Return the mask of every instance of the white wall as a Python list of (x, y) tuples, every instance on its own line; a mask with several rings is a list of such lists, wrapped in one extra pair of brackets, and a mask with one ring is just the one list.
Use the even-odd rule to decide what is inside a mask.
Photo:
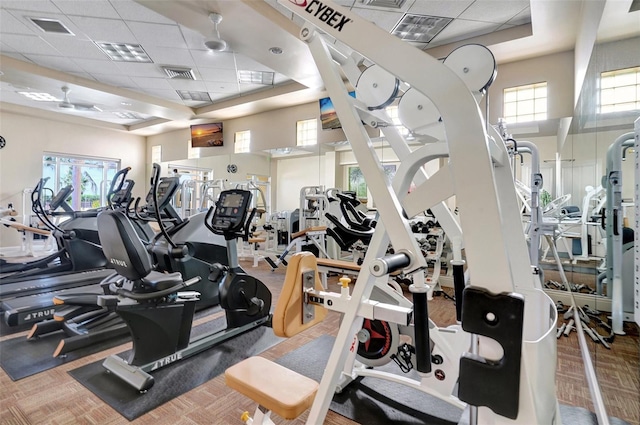
[[(22, 191), (26, 188), (33, 188), (42, 176), (42, 162), (43, 152), (102, 157), (121, 160), (122, 167), (131, 166), (132, 170), (127, 177), (137, 182), (133, 192), (137, 196), (143, 196), (146, 191), (145, 164), (145, 137), (132, 135), (117, 131), (60, 122), (12, 113), (2, 112), (0, 119), (0, 133), (7, 141), (7, 146), (0, 151), (0, 206), (6, 209), (7, 203), (12, 203), (16, 209), (22, 209)], [(20, 245), (20, 235), (15, 230), (0, 226), (0, 247)], [(30, 211), (18, 211), (20, 215)]]
[(277, 176), (278, 188), (275, 196), (276, 200), (274, 211), (293, 210), (300, 207), (300, 190), (306, 186), (311, 186), (326, 185), (324, 162), (324, 158), (316, 156), (305, 156), (307, 157), (285, 159), (277, 161)]

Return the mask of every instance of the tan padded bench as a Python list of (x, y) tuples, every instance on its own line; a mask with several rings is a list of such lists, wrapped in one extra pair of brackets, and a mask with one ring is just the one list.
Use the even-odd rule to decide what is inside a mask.
[(253, 238), (249, 238), (248, 241), (251, 244), (266, 242), (266, 238), (254, 237)]
[(327, 227), (325, 226), (312, 226), (314, 227), (309, 227), (307, 228), (292, 234), (291, 236), (291, 240), (293, 240), (302, 236), (306, 235), (307, 233), (314, 232), (322, 232), (326, 231)]
[(260, 405), (285, 419), (294, 419), (302, 413), (312, 405), (318, 386), (317, 382), (285, 367), (259, 356), (253, 356), (227, 369), (225, 373), (226, 385), (255, 401)]
[(361, 269), (361, 266), (353, 262), (342, 260), (337, 260), (325, 258), (319, 258), (316, 260), (319, 267), (328, 267), (334, 269), (340, 269), (353, 271), (358, 273)]

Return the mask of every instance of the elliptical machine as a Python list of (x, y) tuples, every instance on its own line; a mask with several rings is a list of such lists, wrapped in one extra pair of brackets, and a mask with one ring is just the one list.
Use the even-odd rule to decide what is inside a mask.
[[(0, 263), (0, 273), (14, 273), (0, 278), (0, 283), (8, 283), (42, 277), (48, 277), (60, 273), (71, 273), (107, 267), (108, 265), (101, 248), (97, 230), (96, 217), (105, 208), (85, 211), (74, 211), (66, 201), (74, 190), (71, 185), (65, 186), (53, 196), (46, 209), (44, 201), (44, 192), (48, 177), (39, 180), (31, 195), (32, 211), (41, 222), (52, 232), (58, 246), (58, 251), (41, 259), (22, 263)], [(131, 192), (134, 182), (125, 178), (132, 167), (127, 167), (118, 171), (112, 179), (107, 196), (108, 208), (119, 208), (127, 204), (131, 197)], [(69, 216), (69, 219), (57, 225), (52, 218), (56, 216)]]
[(219, 288), (220, 304), (225, 311), (228, 327), (221, 331), (205, 335), (190, 341), (193, 316), (199, 293), (194, 291), (179, 292), (201, 279), (197, 277), (185, 282), (180, 273), (163, 274), (152, 270), (151, 261), (143, 245), (131, 232), (131, 223), (123, 212), (111, 211), (101, 214), (98, 219), (99, 230), (105, 254), (116, 270), (124, 278), (111, 283), (110, 290), (114, 295), (99, 296), (99, 304), (114, 307), (118, 315), (126, 322), (133, 340), (133, 349), (127, 361), (114, 355), (105, 359), (103, 367), (139, 391), (144, 392), (153, 386), (154, 379), (150, 372), (196, 354), (249, 330), (270, 322), (271, 293), (263, 283), (244, 272), (237, 262), (237, 237), (248, 238), (250, 225), (256, 209), (247, 214), (252, 192), (236, 189), (222, 191), (216, 206), (207, 212), (204, 223), (211, 232), (225, 236), (229, 265), (214, 265), (209, 280)]

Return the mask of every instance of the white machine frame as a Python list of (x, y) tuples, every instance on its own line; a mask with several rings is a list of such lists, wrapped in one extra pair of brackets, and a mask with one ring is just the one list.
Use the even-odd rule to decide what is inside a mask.
[[(440, 215), (445, 201), (455, 194), (472, 285), (495, 294), (517, 294), (524, 299), (523, 338), (520, 365), (518, 414), (515, 420), (498, 415), (486, 407), (470, 408), (471, 423), (558, 423), (560, 419), (555, 391), (556, 346), (555, 329), (557, 315), (553, 303), (542, 290), (538, 276), (532, 272), (525, 238), (522, 232), (513, 232), (521, 223), (508, 154), (499, 134), (488, 136), (476, 99), (459, 75), (444, 64), (330, 1), (279, 0), (280, 4), (306, 21), (301, 31), (301, 39), (308, 44), (351, 146), (378, 207), (379, 220), (361, 271), (348, 304), (325, 371), (307, 421), (311, 424), (323, 423), (332, 398), (341, 378), (347, 373), (353, 373), (354, 345), (363, 323), (362, 303), (372, 298), (374, 288), (386, 283), (387, 275), (375, 276), (371, 267), (383, 256), (390, 240), (396, 253), (406, 254), (410, 262), (406, 269), (414, 271), (414, 285), (410, 288), (414, 294), (426, 293), (425, 275), (426, 263), (420, 252), (407, 220), (428, 208)], [(384, 112), (371, 109), (357, 99), (350, 97), (340, 74), (340, 67), (348, 79), (360, 74), (358, 67), (365, 60), (373, 63), (431, 100), (440, 114), (446, 135), (446, 143), (428, 144), (413, 152), (394, 126), (384, 126), (382, 131), (401, 162), (392, 186), (386, 181), (382, 167), (362, 122), (377, 127), (379, 122), (391, 122)], [(484, 358), (501, 358), (501, 349), (495, 340), (479, 336), (468, 350)], [(450, 161), (430, 177), (422, 171), (422, 164), (443, 154), (448, 154)], [(433, 373), (422, 373), (420, 383), (405, 383), (423, 391), (433, 381)], [(354, 51), (340, 52), (320, 33), (326, 33)], [(407, 195), (412, 180), (418, 187)], [(445, 219), (438, 215), (438, 220), (446, 227)], [(457, 236), (445, 228), (445, 232), (453, 238)]]

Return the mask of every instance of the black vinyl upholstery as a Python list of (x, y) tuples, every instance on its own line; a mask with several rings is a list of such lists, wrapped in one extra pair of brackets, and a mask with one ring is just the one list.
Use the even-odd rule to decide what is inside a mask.
[(150, 274), (153, 268), (150, 257), (144, 245), (139, 238), (132, 224), (123, 212), (115, 210), (106, 210), (99, 214), (97, 220), (99, 237), (106, 258), (117, 273), (128, 279), (136, 281), (141, 279)]

